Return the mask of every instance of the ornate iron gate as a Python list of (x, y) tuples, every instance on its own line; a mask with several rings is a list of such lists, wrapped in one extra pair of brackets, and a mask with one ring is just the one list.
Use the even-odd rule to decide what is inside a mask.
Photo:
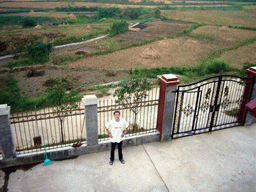
[[(178, 86), (176, 98), (176, 105), (174, 117), (173, 129), (172, 134), (172, 138), (182, 137), (197, 134), (208, 132), (235, 126), (239, 125), (238, 118), (238, 113), (241, 105), (245, 105), (245, 102), (242, 102), (244, 93), (245, 85), (250, 86), (250, 91), (254, 85), (254, 78), (244, 78), (233, 76), (216, 76), (214, 77), (208, 78), (198, 82), (186, 85), (182, 85)], [(251, 93), (246, 95), (246, 100), (249, 101)]]

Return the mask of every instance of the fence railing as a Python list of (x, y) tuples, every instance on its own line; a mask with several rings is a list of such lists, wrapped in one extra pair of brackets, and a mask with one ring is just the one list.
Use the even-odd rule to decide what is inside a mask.
[[(17, 154), (23, 154), (43, 151), (43, 138), (45, 139), (45, 143), (49, 150), (73, 145), (75, 143), (80, 141), (85, 144), (86, 139), (85, 114), (83, 103), (78, 103), (78, 108), (76, 109), (59, 112), (56, 108), (51, 107), (40, 110), (14, 113), (11, 113), (10, 119), (16, 147)], [(157, 113), (159, 96), (159, 88), (154, 88), (146, 94), (148, 94), (147, 98), (138, 103), (127, 103), (128, 107), (116, 103), (116, 98), (106, 100), (100, 99), (98, 105), (98, 133), (99, 139), (105, 140), (109, 139), (105, 129), (105, 123), (113, 118), (113, 112), (118, 109), (121, 113), (122, 118), (126, 119), (130, 123), (127, 135), (134, 136), (132, 135), (144, 134), (156, 130)], [(131, 109), (135, 109), (137, 113), (136, 118)]]
[[(98, 131), (99, 139), (104, 140), (108, 140), (109, 138), (105, 129), (105, 124), (113, 118), (113, 112), (117, 110), (120, 111), (121, 117), (128, 121), (130, 125), (129, 126), (128, 131), (126, 136), (131, 136), (143, 134), (156, 131), (157, 116), (158, 108), (159, 95), (160, 87), (151, 90), (147, 92), (147, 97), (140, 102), (134, 103), (135, 102), (126, 103), (125, 106), (117, 103), (116, 104), (117, 98), (112, 98), (105, 100), (99, 100), (98, 107)], [(133, 112), (135, 111), (137, 115)]]
[(83, 109), (80, 103), (77, 109), (65, 111), (58, 112), (55, 108), (46, 108), (41, 110), (15, 113), (11, 113), (10, 119), (12, 126), (12, 130), (14, 137), (16, 148), (17, 154), (36, 152), (43, 150), (43, 138), (45, 139), (45, 143), (47, 147), (52, 148), (59, 148), (65, 146), (69, 146), (78, 141), (85, 141), (85, 137), (86, 135), (85, 131), (84, 108)]

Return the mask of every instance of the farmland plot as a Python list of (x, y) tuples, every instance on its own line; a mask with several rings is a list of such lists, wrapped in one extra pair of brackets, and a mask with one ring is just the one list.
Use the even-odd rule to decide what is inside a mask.
[(195, 22), (205, 24), (222, 26), (224, 25), (228, 25), (240, 27), (256, 27), (256, 15), (254, 11), (248, 12), (250, 11), (214, 11), (206, 10), (194, 11), (190, 10), (188, 11), (168, 10), (163, 10), (161, 14), (171, 19), (180, 20), (190, 22)]

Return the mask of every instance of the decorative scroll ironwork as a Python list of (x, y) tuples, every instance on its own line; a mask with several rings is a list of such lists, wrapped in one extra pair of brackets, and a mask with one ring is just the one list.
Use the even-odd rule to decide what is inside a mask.
[(208, 88), (207, 92), (205, 96), (205, 99), (209, 99), (210, 98), (211, 88)]
[(210, 104), (206, 101), (200, 106), (200, 110), (204, 112), (208, 111), (210, 107)]
[(230, 104), (231, 103), (229, 99), (226, 98), (221, 104), (224, 109), (228, 107)]
[(226, 86), (224, 92), (224, 96), (227, 97), (229, 93), (229, 88), (230, 87)]
[(191, 113), (192, 115), (195, 110), (194, 108), (193, 110), (193, 108), (189, 103), (186, 107), (183, 108), (185, 109), (182, 109), (183, 112), (187, 117), (191, 115)]
[[(227, 115), (227, 111), (232, 111), (241, 107), (241, 104), (243, 104), (243, 96), (244, 86), (247, 85), (253, 87), (254, 83), (254, 80), (249, 80), (253, 78), (242, 78), (234, 76), (217, 76), (193, 83), (187, 85), (179, 85), (177, 90), (176, 109), (174, 117), (174, 122), (173, 127), (172, 138), (187, 136), (193, 134), (195, 134), (217, 130), (233, 126), (239, 125), (237, 117), (231, 117)], [(191, 91), (197, 92), (195, 97), (190, 95)], [(189, 102), (190, 102), (185, 104), (182, 102)], [(201, 95), (202, 92), (205, 95)]]

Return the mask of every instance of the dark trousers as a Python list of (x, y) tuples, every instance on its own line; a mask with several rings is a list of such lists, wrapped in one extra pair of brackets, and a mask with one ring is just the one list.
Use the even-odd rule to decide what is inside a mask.
[(122, 148), (122, 142), (123, 144), (122, 140), (120, 143), (112, 143), (111, 141), (111, 145), (110, 160), (113, 161), (114, 161), (115, 152), (116, 144), (118, 146), (118, 150), (119, 160), (122, 160), (123, 159)]

